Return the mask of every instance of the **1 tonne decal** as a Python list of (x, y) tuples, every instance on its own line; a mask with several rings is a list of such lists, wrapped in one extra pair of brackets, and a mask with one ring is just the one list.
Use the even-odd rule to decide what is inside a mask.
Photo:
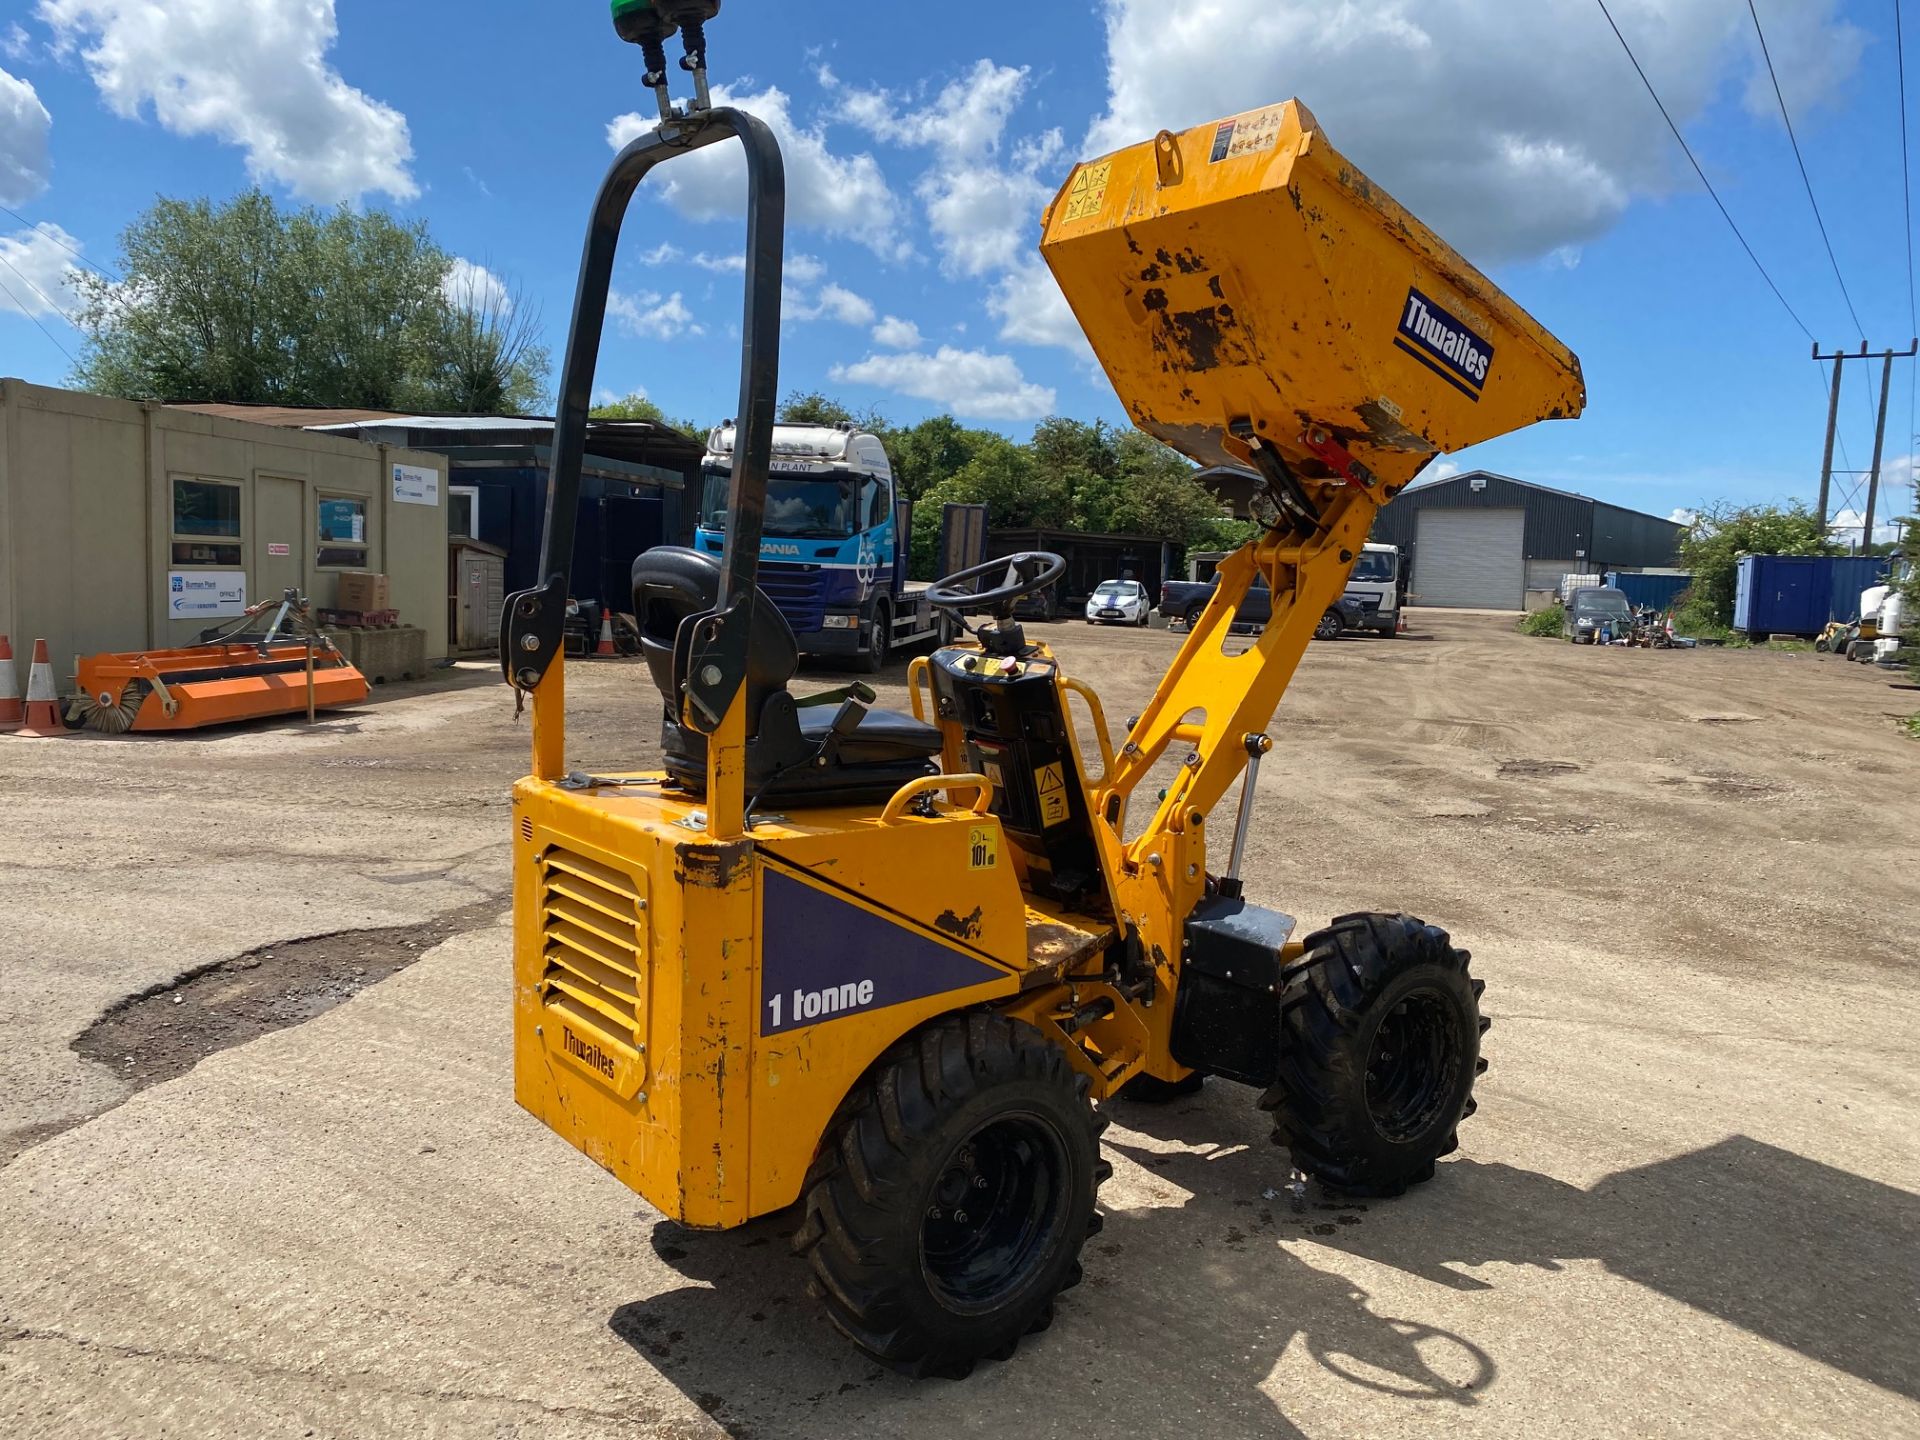
[(1006, 978), (1006, 973), (832, 894), (769, 868), (763, 872), (763, 918), (761, 1035), (769, 1035)]

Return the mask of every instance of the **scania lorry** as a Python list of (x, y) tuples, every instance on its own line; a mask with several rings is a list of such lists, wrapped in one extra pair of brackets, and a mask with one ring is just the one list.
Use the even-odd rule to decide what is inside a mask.
[[(906, 581), (912, 502), (896, 496), (890, 461), (877, 435), (851, 428), (780, 423), (775, 426), (759, 570), (759, 586), (788, 620), (802, 655), (829, 658), (877, 672), (898, 649), (936, 638), (940, 621), (924, 597), (925, 586)], [(703, 489), (695, 548), (715, 556), (722, 554), (736, 430), (731, 422), (712, 431), (703, 463)]]

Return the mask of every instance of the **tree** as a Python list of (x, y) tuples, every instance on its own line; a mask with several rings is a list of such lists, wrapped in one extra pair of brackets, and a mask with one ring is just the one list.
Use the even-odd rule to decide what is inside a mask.
[(620, 421), (644, 421), (668, 427), (699, 440), (705, 440), (712, 428), (693, 421), (677, 420), (667, 416), (656, 403), (640, 392), (631, 392), (622, 399), (593, 407), (589, 413), (591, 418)]
[(790, 392), (780, 407), (778, 418), (781, 423), (814, 425), (865, 430), (884, 435), (889, 427), (881, 414), (875, 410), (856, 412), (838, 400), (817, 391), (805, 392)]
[(1784, 506), (1731, 506), (1724, 503), (1702, 507), (1680, 541), (1680, 561), (1693, 575), (1683, 608), (1683, 619), (1693, 624), (1724, 627), (1732, 623), (1739, 558), (1746, 554), (1819, 556), (1841, 554), (1843, 549), (1830, 538), (1820, 517), (1802, 502), (1794, 501)]
[(936, 486), (954, 476), (972, 460), (982, 446), (995, 437), (993, 432), (962, 427), (951, 415), (932, 416), (910, 427), (879, 432), (886, 445), (901, 492), (917, 502)]
[(405, 224), (382, 212), (283, 210), (267, 194), (255, 189), (224, 203), (161, 199), (121, 234), (121, 283), (93, 274), (75, 276), (81, 302), (77, 320), (87, 346), (73, 376), (78, 384), (101, 393), (168, 402), (210, 401), (404, 410), (532, 409), (545, 401), (549, 356), (537, 342), (538, 320), (478, 267), (458, 266), (419, 223)]
[(457, 266), (441, 287), (447, 303), (440, 308), (438, 343), (430, 353), (438, 357), (439, 369), (425, 380), (430, 409), (470, 415), (520, 414), (541, 406), (550, 357), (539, 341), (538, 313), (528, 307), (523, 294), (498, 282), (481, 269)]

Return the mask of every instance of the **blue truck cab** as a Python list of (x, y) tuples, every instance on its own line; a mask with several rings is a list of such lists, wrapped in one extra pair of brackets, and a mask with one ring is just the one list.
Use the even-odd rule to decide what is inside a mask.
[[(775, 425), (758, 583), (788, 621), (803, 655), (837, 658), (877, 672), (896, 648), (934, 636), (936, 619), (916, 587), (906, 583), (910, 503), (896, 498), (890, 461), (878, 436), (857, 429), (808, 425)], [(736, 429), (730, 423), (712, 431), (702, 466), (703, 484), (695, 548), (717, 555), (722, 551)]]

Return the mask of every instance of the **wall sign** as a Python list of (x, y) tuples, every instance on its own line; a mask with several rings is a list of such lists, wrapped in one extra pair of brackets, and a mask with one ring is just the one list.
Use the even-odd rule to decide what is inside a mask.
[(175, 619), (224, 618), (242, 615), (246, 608), (246, 576), (244, 571), (189, 570), (169, 572), (169, 617)]
[(392, 498), (397, 503), (415, 504), (437, 507), (440, 503), (440, 473), (432, 469), (395, 463), (392, 467)]
[(291, 555), (291, 547), (289, 543), (283, 543), (269, 542), (267, 546), (267, 552), (270, 557), (287, 557)]

